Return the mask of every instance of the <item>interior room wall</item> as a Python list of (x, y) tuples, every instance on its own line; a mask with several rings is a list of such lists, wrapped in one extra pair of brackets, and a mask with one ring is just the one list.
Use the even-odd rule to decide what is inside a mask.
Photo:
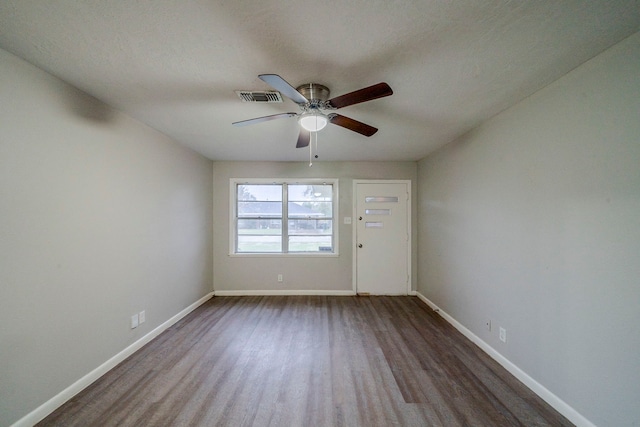
[[(14, 423), (212, 290), (212, 162), (7, 52), (0, 50), (0, 255), (0, 426)], [(135, 329), (130, 328), (131, 315), (146, 310), (146, 322)]]
[[(406, 180), (415, 183), (417, 166), (415, 162), (325, 162), (319, 161), (310, 168), (307, 162), (214, 162), (214, 292), (246, 292), (250, 291), (269, 292), (311, 291), (342, 292), (352, 291), (353, 225), (344, 225), (344, 217), (353, 217), (353, 179)], [(229, 256), (230, 246), (230, 198), (229, 191), (231, 178), (272, 178), (276, 179), (295, 178), (339, 178), (339, 216), (336, 220), (339, 230), (339, 257), (317, 257), (307, 256), (285, 257)], [(416, 229), (414, 220), (413, 228), (413, 290), (415, 285)], [(277, 282), (277, 274), (283, 274), (283, 282)], [(415, 190), (412, 184), (412, 189), (415, 199)], [(412, 217), (416, 217), (415, 208)]]
[[(542, 90), (418, 163), (419, 254), (418, 291), (583, 416), (584, 425), (617, 426), (640, 425), (640, 374), (640, 186), (640, 32), (593, 59)], [(506, 344), (498, 340), (499, 326), (507, 330)], [(490, 319), (492, 327), (490, 332), (485, 325)]]

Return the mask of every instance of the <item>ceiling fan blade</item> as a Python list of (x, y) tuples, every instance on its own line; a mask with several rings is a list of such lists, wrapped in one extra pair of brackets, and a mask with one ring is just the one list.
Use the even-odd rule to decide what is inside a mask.
[(310, 142), (310, 132), (302, 128), (301, 127), (300, 132), (296, 146), (296, 148), (303, 148), (308, 146)]
[(258, 76), (258, 77), (265, 82), (298, 104), (305, 104), (309, 101), (305, 97), (292, 86), (281, 77), (275, 74), (262, 74)]
[(298, 115), (292, 112), (283, 113), (272, 115), (255, 118), (236, 122), (232, 123), (232, 125), (237, 126), (245, 126), (272, 120), (290, 117)]
[(392, 95), (393, 91), (388, 84), (384, 82), (349, 93), (333, 98), (327, 101), (328, 104), (337, 109), (356, 104)]
[(329, 122), (369, 137), (375, 134), (379, 130), (376, 128), (348, 117), (337, 114), (332, 114), (329, 118)]

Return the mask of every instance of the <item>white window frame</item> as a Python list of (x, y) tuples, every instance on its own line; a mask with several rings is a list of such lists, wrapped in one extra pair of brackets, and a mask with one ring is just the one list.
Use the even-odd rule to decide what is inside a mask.
[[(335, 178), (327, 179), (308, 178), (292, 179), (245, 178), (231, 178), (229, 190), (229, 204), (230, 208), (229, 223), (229, 256), (236, 257), (337, 257), (339, 254), (339, 224), (338, 220), (339, 190), (339, 180)], [(282, 185), (333, 185), (332, 206), (332, 252), (284, 252), (288, 249), (284, 244), (286, 229), (288, 237), (288, 200), (283, 200), (283, 252), (275, 252), (264, 253), (254, 252), (250, 253), (236, 252), (237, 214), (237, 184), (253, 185), (267, 184)]]

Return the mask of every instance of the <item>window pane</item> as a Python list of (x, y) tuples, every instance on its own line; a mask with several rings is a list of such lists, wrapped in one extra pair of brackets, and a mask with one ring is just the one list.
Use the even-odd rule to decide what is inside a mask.
[(237, 228), (238, 234), (243, 235), (249, 234), (254, 235), (281, 235), (282, 223), (281, 219), (271, 219), (273, 220), (265, 219), (239, 219), (237, 223)]
[(333, 191), (333, 185), (288, 185), (288, 197), (289, 201), (300, 201), (298, 202), (307, 201), (311, 202), (318, 201), (332, 201)]
[(238, 217), (271, 217), (282, 218), (282, 202), (276, 201), (240, 201), (238, 204)]
[(239, 184), (237, 187), (237, 200), (242, 201), (282, 201), (282, 186), (278, 184), (251, 185)]
[(266, 235), (238, 235), (237, 252), (253, 252), (251, 253), (260, 252), (270, 253), (277, 252), (282, 252), (282, 241), (280, 236)]
[(256, 185), (249, 185), (239, 184), (237, 187), (237, 214), (239, 218), (248, 217), (282, 217), (282, 186), (274, 184)]
[(317, 202), (288, 202), (289, 217), (294, 218), (332, 218), (332, 202)]
[(288, 220), (288, 227), (289, 235), (332, 235), (333, 232), (332, 227), (332, 220), (296, 220)]
[(317, 236), (291, 236), (289, 239), (289, 252), (332, 252), (332, 238), (329, 234), (328, 236), (319, 235)]
[[(333, 225), (334, 204), (333, 199), (334, 184), (326, 185), (274, 183), (256, 184), (241, 184), (236, 182), (235, 203), (235, 243), (234, 252), (239, 253), (286, 253), (290, 252), (303, 253), (333, 253), (334, 230)], [(286, 194), (287, 198), (282, 197)]]

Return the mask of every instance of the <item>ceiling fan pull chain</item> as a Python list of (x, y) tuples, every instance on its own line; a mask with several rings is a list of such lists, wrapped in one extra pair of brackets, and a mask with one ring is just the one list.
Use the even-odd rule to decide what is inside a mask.
[(312, 159), (312, 150), (313, 144), (309, 144), (309, 167), (311, 167), (313, 166)]
[(317, 159), (319, 158), (318, 153), (318, 132), (315, 132), (315, 153), (316, 151), (315, 158)]

